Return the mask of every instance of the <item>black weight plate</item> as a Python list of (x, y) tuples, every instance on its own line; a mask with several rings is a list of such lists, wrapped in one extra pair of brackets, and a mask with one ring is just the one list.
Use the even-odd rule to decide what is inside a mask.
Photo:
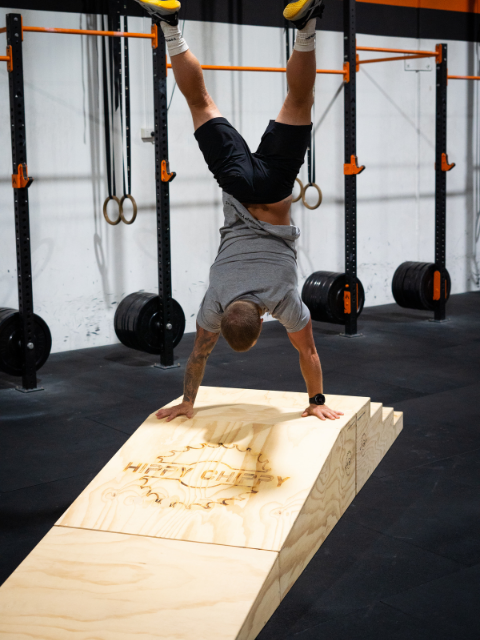
[[(5, 308), (0, 308), (0, 370), (10, 375), (18, 376), (22, 376), (22, 362), (23, 358), (22, 354), (20, 314), (15, 309)], [(48, 358), (51, 350), (52, 342), (51, 334), (47, 324), (38, 315), (34, 314), (34, 339), (36, 362), (36, 370), (38, 370), (44, 365)]]
[(420, 291), (424, 268), (428, 267), (428, 263), (421, 263), (408, 261), (401, 264), (395, 272), (392, 282), (392, 292), (395, 300), (399, 306), (406, 308), (414, 308), (419, 309), (423, 308)]
[(141, 337), (141, 333), (138, 327), (139, 318), (141, 315), (143, 307), (156, 297), (155, 294), (141, 292), (131, 294), (121, 301), (116, 311), (114, 321), (115, 332), (120, 341), (127, 347), (143, 351)]
[[(338, 324), (344, 324), (346, 320), (346, 315), (344, 311), (344, 294), (346, 281), (345, 274), (335, 272), (320, 271), (312, 273), (305, 282), (302, 291), (302, 299), (310, 311), (313, 320), (333, 323)], [(363, 285), (357, 277), (358, 289), (358, 300), (357, 317), (361, 314), (365, 300), (365, 295)]]
[(329, 292), (333, 282), (338, 275), (337, 273), (324, 271), (318, 271), (310, 275), (305, 282), (302, 291), (302, 299), (311, 312), (312, 319), (318, 321), (334, 322), (331, 312), (331, 302), (329, 299)]
[[(161, 339), (159, 329), (159, 299), (158, 295), (142, 292), (129, 294), (119, 305), (115, 314), (114, 324), (117, 337), (124, 345), (134, 349), (153, 354), (161, 354)], [(177, 346), (183, 336), (185, 328), (185, 318), (182, 308), (176, 300), (172, 299), (173, 316), (170, 320), (173, 333), (173, 347)]]

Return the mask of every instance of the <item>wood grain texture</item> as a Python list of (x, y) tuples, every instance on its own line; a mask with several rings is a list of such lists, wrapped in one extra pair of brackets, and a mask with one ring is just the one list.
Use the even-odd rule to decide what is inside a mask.
[(312, 490), (302, 506), (298, 516), (280, 552), (280, 586), (282, 599), (286, 595), (343, 514), (355, 496), (356, 436), (356, 421), (354, 417), (340, 433), (322, 469)]
[[(252, 640), (280, 603), (277, 553), (254, 550), (74, 529), (55, 526), (5, 583), (0, 589), (0, 638), (8, 640), (141, 640), (165, 639), (174, 640), (234, 640), (243, 626), (251, 631), (241, 636), (243, 640)], [(261, 601), (255, 605), (261, 592)]]
[(386, 408), (377, 403), (372, 403), (371, 419), (367, 428), (361, 435), (357, 432), (357, 493), (359, 492), (387, 452), (400, 432), (403, 426), (403, 414), (400, 412), (396, 412), (391, 408)]
[(399, 433), (402, 431), (403, 427), (403, 412), (394, 412), (394, 424), (395, 438), (398, 437)]
[(383, 407), (382, 414), (382, 420), (386, 429), (393, 427), (394, 419), (394, 409), (389, 407)]
[(378, 463), (378, 454), (377, 450), (379, 441), (383, 427), (383, 405), (380, 403), (371, 403), (370, 408), (370, 420), (362, 425), (359, 429), (357, 424), (357, 444), (356, 448), (357, 452), (356, 479), (356, 493), (359, 492), (372, 473)]
[(282, 546), (306, 498), (309, 494), (339, 434), (358, 412), (363, 413), (369, 403), (369, 398), (329, 397), (330, 406), (344, 410), (345, 415), (337, 421), (320, 421), (314, 417), (300, 418), (301, 412), (305, 406), (305, 395), (243, 390), (202, 389), (194, 419), (178, 418), (168, 423), (157, 420), (153, 413), (77, 499), (57, 524), (99, 530), (278, 551)]

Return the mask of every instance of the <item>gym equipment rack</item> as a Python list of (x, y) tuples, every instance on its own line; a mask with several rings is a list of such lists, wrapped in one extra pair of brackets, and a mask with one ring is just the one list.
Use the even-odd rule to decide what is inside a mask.
[[(6, 62), (9, 76), (12, 142), (12, 183), (14, 193), (19, 311), (21, 325), (22, 391), (37, 391), (32, 279), (29, 222), (28, 189), (34, 179), (28, 176), (26, 150), (22, 45), (24, 32), (151, 39), (153, 56), (157, 248), (159, 299), (160, 367), (167, 368), (174, 366), (173, 346), (178, 342), (178, 332), (172, 331), (174, 315), (178, 318), (178, 311), (172, 298), (169, 184), (176, 174), (170, 171), (168, 157), (168, 130), (166, 92), (167, 62), (165, 40), (157, 19), (152, 19), (152, 34), (112, 31), (52, 28), (23, 26), (21, 14), (8, 14), (6, 27), (0, 28), (0, 33), (7, 33), (7, 52), (0, 60)], [(436, 51), (428, 51), (356, 46), (356, 0), (344, 0), (344, 64), (342, 70), (317, 69), (317, 73), (342, 75), (344, 84), (345, 152), (344, 174), (345, 178), (345, 275), (339, 282), (345, 282), (343, 294), (343, 313), (346, 337), (357, 336), (357, 319), (364, 302), (357, 300), (359, 282), (357, 276), (357, 203), (356, 177), (366, 168), (357, 164), (356, 145), (356, 74), (362, 64), (430, 57), (436, 58), (437, 88), (436, 94), (435, 209), (435, 269), (433, 285), (434, 319), (439, 322), (445, 320), (445, 304), (448, 294), (449, 279), (445, 261), (446, 229), (446, 174), (454, 165), (448, 163), (446, 146), (447, 80), (480, 80), (480, 76), (447, 75), (447, 44), (436, 45)], [(285, 72), (287, 68), (220, 65), (201, 65), (203, 70), (253, 72)], [(380, 58), (359, 59), (359, 51), (393, 54), (397, 55)], [(309, 278), (323, 273), (317, 272)]]
[(24, 88), (22, 46), (24, 34), (28, 32), (150, 39), (152, 44), (154, 77), (155, 158), (158, 274), (160, 307), (158, 328), (161, 342), (160, 367), (173, 367), (172, 308), (169, 189), (169, 183), (176, 175), (169, 172), (168, 153), (166, 92), (166, 48), (163, 33), (157, 22), (153, 21), (151, 34), (115, 31), (67, 29), (24, 26), (21, 14), (7, 14), (6, 27), (0, 29), (0, 33), (7, 32), (7, 55), (0, 57), (1, 61), (6, 61), (9, 74), (13, 175), (12, 182), (14, 193), (19, 311), (21, 326), (22, 387), (17, 388), (25, 392), (38, 390), (36, 370), (32, 276), (29, 219), (28, 189), (34, 179), (28, 176), (26, 151)]

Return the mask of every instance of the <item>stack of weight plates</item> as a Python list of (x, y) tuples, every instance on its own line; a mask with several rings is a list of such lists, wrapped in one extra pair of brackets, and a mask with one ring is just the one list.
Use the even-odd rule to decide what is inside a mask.
[[(302, 299), (311, 312), (311, 316), (313, 320), (333, 323), (338, 324), (345, 324), (346, 318), (344, 300), (344, 293), (346, 290), (346, 278), (344, 273), (331, 272), (327, 271), (317, 271), (310, 275), (305, 282), (302, 291)], [(357, 317), (361, 314), (364, 305), (365, 297), (363, 285), (357, 277), (358, 292), (357, 307)]]
[[(158, 294), (139, 292), (131, 294), (124, 298), (117, 308), (114, 320), (115, 331), (118, 338), (125, 346), (151, 354), (160, 354), (161, 348), (160, 315), (160, 303)], [(173, 307), (173, 313), (170, 322), (173, 334), (173, 347), (177, 346), (183, 335), (185, 328), (185, 318), (184, 313), (179, 303), (172, 299)]]
[[(392, 292), (395, 300), (398, 305), (405, 308), (424, 310), (433, 310), (435, 303), (433, 297), (434, 273), (440, 269), (433, 263), (408, 261), (401, 264), (395, 272), (392, 282)], [(445, 269), (446, 285), (447, 283), (446, 300), (450, 297), (451, 281), (448, 273)]]

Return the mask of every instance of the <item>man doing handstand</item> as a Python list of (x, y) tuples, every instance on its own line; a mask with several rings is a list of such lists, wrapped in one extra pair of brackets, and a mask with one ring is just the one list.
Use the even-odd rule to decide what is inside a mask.
[(182, 415), (192, 418), (195, 399), (204, 374), (206, 362), (221, 333), (235, 351), (245, 352), (255, 345), (260, 335), (264, 313), (268, 312), (286, 328), (291, 342), (299, 353), (300, 365), (309, 397), (309, 405), (301, 415), (335, 419), (344, 414), (329, 409), (325, 404), (321, 366), (314, 342), (310, 314), (298, 293), (295, 243), (301, 231), (290, 223), (290, 210), (294, 183), (305, 156), (311, 133), (311, 112), (316, 71), (315, 48), (315, 21), (323, 12), (323, 0), (300, 0), (285, 7), (284, 15), (297, 29), (295, 46), (287, 65), (288, 94), (277, 118), (269, 123), (256, 152), (252, 154), (244, 139), (223, 116), (206, 90), (201, 66), (186, 44), (178, 25), (178, 14), (180, 7), (178, 0), (138, 0), (147, 11), (160, 19), (177, 85), (187, 100), (192, 115), (196, 138), (210, 170), (223, 190), (224, 226), (220, 229), (221, 241), (217, 257), (211, 268), (209, 285), (197, 317), (197, 333), (193, 351), (186, 366), (182, 404), (157, 411), (157, 417), (169, 420)]

